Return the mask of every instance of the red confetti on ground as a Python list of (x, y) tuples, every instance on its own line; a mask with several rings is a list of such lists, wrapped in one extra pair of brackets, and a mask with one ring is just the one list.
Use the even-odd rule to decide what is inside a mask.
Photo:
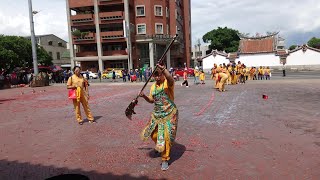
[(212, 102), (213, 104), (214, 98), (214, 92), (213, 92), (211, 97), (208, 103), (204, 106), (203, 106), (199, 112), (195, 114), (197, 116), (202, 115), (206, 110), (210, 105), (211, 107)]

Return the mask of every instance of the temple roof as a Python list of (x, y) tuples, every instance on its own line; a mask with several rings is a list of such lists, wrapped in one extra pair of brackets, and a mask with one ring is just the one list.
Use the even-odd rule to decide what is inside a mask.
[(275, 32), (264, 36), (252, 36), (250, 37), (242, 34), (238, 34), (239, 38), (242, 39), (263, 39), (273, 37), (279, 34), (279, 32)]
[(267, 37), (262, 38), (246, 39), (242, 39), (240, 40), (239, 49), (240, 53), (244, 54), (261, 53), (271, 53), (275, 51), (277, 42), (276, 43), (276, 38), (273, 36), (269, 36)]
[(202, 59), (206, 58), (210, 56), (214, 56), (214, 58), (217, 54), (218, 55), (222, 56), (227, 57), (228, 54), (224, 52), (216, 50), (211, 50), (213, 51), (209, 54), (201, 58)]
[(306, 44), (305, 44), (301, 46), (298, 46), (294, 49), (288, 52), (290, 53), (288, 54), (301, 50), (301, 48), (304, 52), (309, 49), (310, 50), (317, 51), (315, 52), (320, 52), (320, 49), (315, 48), (311, 47)]

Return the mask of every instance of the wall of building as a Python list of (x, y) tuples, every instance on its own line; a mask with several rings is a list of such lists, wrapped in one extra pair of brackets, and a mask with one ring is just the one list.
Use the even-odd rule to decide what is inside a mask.
[[(70, 64), (70, 61), (62, 59), (62, 55), (66, 50), (67, 52), (67, 43), (59, 38), (53, 35), (49, 35), (47, 36), (41, 36), (39, 41), (37, 42), (50, 54), (52, 54), (53, 62), (54, 65)], [(57, 44), (61, 43), (62, 46), (61, 47)], [(50, 40), (52, 43), (52, 45), (49, 45)], [(57, 54), (58, 52), (60, 55), (60, 59)]]
[(264, 54), (241, 54), (240, 57), (235, 60), (236, 64), (238, 61), (242, 61), (240, 62), (243, 63), (247, 66), (252, 67), (252, 66), (256, 67), (263, 66), (281, 66), (280, 61), (280, 60), (279, 56), (276, 56), (275, 53), (268, 53)]
[(320, 53), (316, 51), (308, 49), (304, 52), (301, 50), (291, 53), (290, 54), (287, 58), (286, 63), (286, 65), (290, 66), (295, 65), (320, 65)]
[(218, 64), (217, 65), (225, 63), (226, 64), (230, 63), (229, 58), (228, 60), (225, 56), (217, 55), (215, 57), (212, 55), (211, 55), (207, 57), (202, 60), (203, 69), (205, 72), (212, 69), (214, 64)]

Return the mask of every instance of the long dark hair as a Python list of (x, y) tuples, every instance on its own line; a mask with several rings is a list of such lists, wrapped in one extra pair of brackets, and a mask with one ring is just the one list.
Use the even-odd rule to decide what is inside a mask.
[(77, 67), (78, 68), (81, 70), (81, 67), (80, 66), (75, 66), (73, 69), (73, 73)]

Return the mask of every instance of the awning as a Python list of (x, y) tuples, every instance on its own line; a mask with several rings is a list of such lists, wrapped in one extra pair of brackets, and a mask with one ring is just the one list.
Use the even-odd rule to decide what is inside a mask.
[(71, 64), (64, 64), (60, 66), (63, 68), (71, 68)]

